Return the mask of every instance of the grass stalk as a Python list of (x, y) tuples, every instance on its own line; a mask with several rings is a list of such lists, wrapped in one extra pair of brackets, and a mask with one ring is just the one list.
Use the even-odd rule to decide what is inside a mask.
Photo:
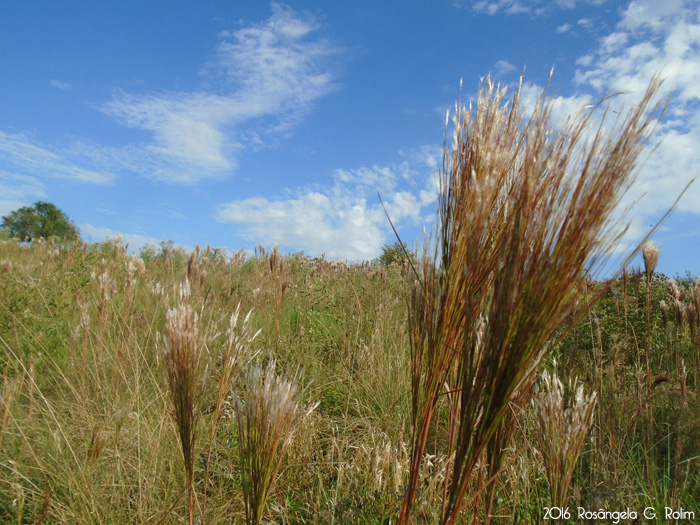
[(239, 328), (240, 302), (230, 318), (227, 339), (221, 356), (219, 378), (215, 401), (209, 447), (207, 454), (202, 507), (203, 522), (206, 516), (207, 493), (211, 463), (211, 458), (214, 447), (218, 425), (226, 399), (232, 388), (241, 370), (241, 362), (249, 352), (250, 346), (260, 333), (260, 330), (253, 334), (250, 327), (250, 321), (252, 310), (248, 311)]
[(189, 520), (190, 525), (194, 525), (194, 453), (201, 396), (204, 362), (204, 350), (200, 336), (199, 316), (190, 304), (190, 285), (186, 277), (180, 287), (178, 305), (167, 312), (168, 349), (166, 355), (166, 366), (167, 378), (174, 410), (174, 416), (179, 435), (186, 476)]

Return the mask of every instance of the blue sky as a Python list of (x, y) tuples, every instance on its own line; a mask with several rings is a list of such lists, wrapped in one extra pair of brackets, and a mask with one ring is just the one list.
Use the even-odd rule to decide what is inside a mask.
[[(283, 3), (216, 1), (29, 2), (8, 0), (0, 18), (0, 216), (41, 199), (55, 203), (78, 225), (84, 239), (97, 242), (120, 233), (133, 249), (169, 239), (186, 248), (210, 245), (234, 251), (278, 244), (281, 251), (354, 261), (376, 257), (394, 238), (376, 194), (379, 190), (403, 239), (412, 245), (433, 227), (436, 203), (435, 174), (440, 167), (445, 111), (454, 106), (463, 80), (463, 99), (472, 99), (483, 76), (514, 87), (526, 63), (525, 94), (533, 94), (545, 84), (551, 68), (556, 67), (549, 93), (556, 97), (554, 116), (557, 120), (613, 91), (626, 91), (621, 104), (638, 98), (654, 73), (661, 71), (672, 103), (656, 137), (661, 144), (645, 163), (625, 204), (645, 194), (635, 207), (626, 246), (642, 238), (692, 178), (700, 173), (700, 0), (468, 0), (409, 2), (356, 0), (352, 2), (302, 1)], [(652, 237), (662, 250), (659, 270), (672, 275), (689, 271), (700, 275), (700, 182), (687, 191), (676, 212)]]

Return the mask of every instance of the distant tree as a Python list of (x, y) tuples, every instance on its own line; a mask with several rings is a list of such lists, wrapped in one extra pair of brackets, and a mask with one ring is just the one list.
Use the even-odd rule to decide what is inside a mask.
[(72, 223), (65, 213), (60, 210), (53, 204), (39, 201), (32, 206), (25, 206), (3, 217), (2, 222), (2, 228), (9, 231), (10, 235), (24, 241), (31, 241), (38, 238), (49, 238), (54, 237), (67, 240), (80, 240), (78, 228)]
[(139, 253), (140, 258), (145, 262), (149, 262), (155, 258), (157, 254), (157, 249), (155, 245), (148, 243), (140, 248)]
[(379, 261), (382, 266), (388, 266), (393, 263), (400, 265), (404, 265), (407, 260), (413, 260), (413, 253), (408, 249), (406, 244), (396, 241), (393, 245), (385, 244), (382, 249), (382, 253), (379, 258)]

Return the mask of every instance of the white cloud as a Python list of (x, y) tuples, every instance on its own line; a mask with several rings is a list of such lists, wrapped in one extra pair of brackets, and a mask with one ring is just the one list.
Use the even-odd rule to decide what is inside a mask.
[[(692, 177), (700, 175), (700, 44), (700, 0), (674, 0), (663, 2), (652, 0), (637, 0), (629, 4), (614, 32), (601, 39), (598, 49), (585, 61), (579, 61), (580, 70), (576, 73), (575, 82), (580, 88), (593, 88), (600, 94), (619, 91), (630, 93), (621, 100), (637, 100), (643, 93), (653, 75), (660, 72), (665, 79), (661, 94), (672, 96), (664, 121), (655, 137), (655, 143), (660, 141), (659, 147), (644, 165), (630, 198), (638, 198), (643, 192), (648, 193), (637, 208), (638, 213), (655, 216), (669, 208)], [(696, 204), (700, 198), (700, 185), (694, 184), (679, 204), (679, 210), (698, 213)]]
[(556, 32), (559, 33), (563, 33), (568, 32), (571, 28), (573, 26), (569, 25), (571, 24), (565, 23), (556, 28)]
[(0, 171), (0, 193), (4, 198), (9, 199), (25, 200), (29, 198), (46, 198), (45, 187), (39, 180), (34, 177), (2, 171)]
[(321, 67), (323, 59), (336, 51), (325, 41), (310, 41), (305, 38), (320, 28), (313, 18), (299, 16), (290, 9), (279, 4), (272, 4), (273, 14), (266, 22), (241, 29), (232, 33), (232, 38), (223, 38), (218, 47), (216, 60), (208, 69), (223, 74), (235, 88), (233, 97), (241, 107), (236, 111), (244, 118), (272, 115), (278, 119), (277, 129), (286, 129), (307, 112), (313, 102), (333, 89), (333, 76)]
[(491, 15), (502, 13), (509, 15), (518, 14), (528, 14), (538, 16), (546, 13), (553, 8), (568, 9), (572, 9), (578, 4), (591, 4), (598, 5), (603, 3), (607, 0), (455, 0), (455, 5), (462, 7), (467, 6), (471, 7), (474, 11)]
[[(621, 32), (615, 32), (600, 39), (600, 47), (606, 53), (610, 54), (622, 50), (628, 42), (630, 34)], [(590, 66), (593, 59), (593, 55), (586, 55), (588, 63), (580, 65)]]
[(530, 13), (533, 7), (527, 1), (521, 0), (480, 0), (472, 3), (472, 7), (475, 11), (492, 15), (502, 11), (508, 14)]
[(216, 217), (220, 221), (246, 225), (247, 231), (246, 238), (259, 240), (264, 244), (280, 244), (294, 249), (298, 247), (311, 255), (325, 254), (332, 258), (343, 259), (368, 259), (376, 255), (384, 239), (384, 235), (378, 225), (379, 215), (366, 207), (367, 203), (364, 199), (352, 200), (333, 198), (319, 192), (308, 192), (286, 200), (269, 201), (264, 198), (256, 198), (233, 202), (222, 207)]
[[(251, 25), (232, 32), (221, 32), (215, 59), (202, 70), (209, 82), (218, 84), (218, 93), (202, 92), (183, 92), (141, 96), (119, 93), (108, 103), (102, 106), (102, 111), (125, 125), (150, 131), (154, 142), (139, 148), (132, 148), (125, 152), (127, 165), (133, 164), (130, 159), (144, 157), (147, 164), (165, 165), (166, 170), (139, 170), (152, 177), (177, 182), (195, 182), (207, 178), (225, 176), (235, 169), (237, 154), (248, 145), (256, 149), (268, 139), (287, 133), (309, 112), (317, 99), (334, 89), (333, 76), (322, 68), (323, 59), (334, 51), (327, 42), (308, 39), (319, 27), (313, 18), (301, 16), (285, 6), (273, 4), (271, 17), (263, 23)], [(241, 135), (240, 128), (244, 122), (248, 129)]]
[(377, 197), (378, 190), (394, 225), (418, 224), (422, 221), (421, 212), (424, 206), (434, 204), (436, 197), (433, 175), (438, 147), (425, 147), (408, 154), (402, 152), (403, 161), (388, 167), (373, 166), (349, 170), (341, 169), (334, 171), (332, 187), (298, 190), (285, 197), (270, 199), (259, 197), (231, 202), (221, 205), (215, 218), (220, 222), (237, 224), (243, 227), (243, 236), (250, 241), (267, 245), (277, 244), (293, 251), (301, 250), (310, 255), (325, 255), (334, 259), (363, 260), (377, 257), (391, 230), (384, 211)]
[[(94, 183), (108, 183), (116, 177), (114, 173), (129, 173), (173, 183), (194, 184), (201, 180), (222, 179), (237, 169), (237, 156), (245, 149), (258, 149), (290, 132), (297, 123), (310, 112), (315, 101), (334, 89), (333, 76), (323, 68), (324, 58), (336, 51), (326, 42), (311, 38), (320, 26), (312, 17), (299, 15), (283, 5), (272, 4), (272, 16), (263, 22), (220, 33), (215, 59), (202, 68), (208, 90), (138, 95), (120, 91), (98, 109), (124, 125), (150, 132), (151, 140), (118, 148), (79, 139), (57, 153), (55, 149), (35, 143), (26, 136), (0, 132), (0, 160), (5, 160), (10, 170), (32, 176), (61, 178)], [(70, 84), (54, 79), (49, 82), (58, 89), (70, 89)]]
[[(700, 175), (700, 50), (700, 0), (671, 0), (667, 2), (652, 0), (635, 0), (621, 14), (621, 19), (613, 32), (600, 38), (597, 49), (575, 61), (578, 67), (574, 80), (577, 91), (573, 96), (555, 98), (551, 122), (562, 122), (565, 117), (611, 93), (624, 93), (608, 101), (613, 110), (605, 127), (613, 126), (616, 114), (621, 114), (643, 95), (652, 77), (659, 72), (665, 79), (660, 97), (671, 95), (670, 105), (648, 149), (639, 159), (641, 168), (636, 182), (621, 203), (617, 216), (622, 218), (622, 211), (635, 203), (627, 219), (632, 221), (622, 247), (628, 249), (641, 240), (649, 231), (649, 226), (671, 207), (691, 179)], [(700, 212), (696, 204), (700, 199), (700, 184), (693, 184), (678, 205), (679, 210), (696, 214)], [(542, 87), (527, 83), (523, 86), (523, 99), (533, 101)]]
[(585, 55), (580, 57), (576, 60), (576, 64), (579, 66), (588, 67), (593, 63), (594, 57), (592, 54), (588, 54), (590, 55)]
[(495, 68), (497, 73), (502, 75), (516, 70), (515, 66), (506, 60), (500, 60), (495, 64)]
[(137, 98), (124, 94), (105, 106), (103, 110), (126, 125), (152, 131), (154, 139), (153, 143), (116, 149), (106, 147), (102, 153), (100, 146), (83, 143), (75, 146), (91, 151), (91, 155), (111, 161), (114, 166), (122, 165), (123, 169), (170, 182), (195, 182), (204, 178), (211, 178), (235, 168), (234, 153), (241, 147), (225, 134), (224, 126), (231, 107), (230, 101), (218, 96), (180, 94), (157, 97), (145, 97)]
[(114, 239), (118, 235), (122, 235), (123, 242), (129, 244), (129, 249), (132, 253), (136, 253), (147, 244), (158, 246), (163, 239), (136, 234), (119, 232), (103, 226), (94, 226), (88, 223), (84, 223), (79, 225), (80, 232), (83, 239), (89, 242), (103, 242), (108, 239)]
[(22, 134), (11, 134), (0, 131), (0, 159), (4, 160), (12, 169), (25, 175), (65, 179), (96, 184), (105, 184), (111, 182), (115, 177), (112, 173), (100, 171), (95, 171), (79, 167), (75, 164), (74, 160), (34, 144), (29, 138)]
[(68, 90), (72, 89), (72, 85), (62, 81), (54, 79), (50, 80), (50, 85), (57, 88), (57, 89), (64, 90)]
[(581, 86), (590, 86), (601, 91), (609, 90), (634, 92), (639, 96), (645, 89), (650, 79), (655, 73), (662, 72), (666, 78), (664, 90), (674, 92), (679, 103), (699, 99), (700, 93), (700, 2), (693, 0), (661, 2), (646, 0), (633, 2), (629, 5), (615, 31), (602, 39), (601, 44), (591, 61), (590, 69), (578, 71), (575, 80)]
[[(551, 114), (550, 118), (553, 125), (563, 124), (567, 118), (571, 116), (585, 108), (589, 108), (595, 101), (594, 97), (586, 92), (567, 97), (561, 96), (551, 96)], [(522, 88), (521, 97), (522, 103), (526, 105), (526, 116), (531, 115), (532, 110), (542, 92), (542, 87), (536, 84), (529, 82), (524, 82)]]

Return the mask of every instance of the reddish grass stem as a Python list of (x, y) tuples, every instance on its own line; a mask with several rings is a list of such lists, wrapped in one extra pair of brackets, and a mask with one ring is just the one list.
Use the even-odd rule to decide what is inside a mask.
[(554, 129), (551, 122), (553, 103), (544, 90), (528, 111), (521, 102), (522, 84), (509, 103), (504, 102), (506, 91), (487, 80), (481, 87), (475, 109), (458, 104), (454, 118), (454, 136), (451, 151), (445, 143), (438, 213), (438, 246), (424, 249), (421, 279), (415, 285), (410, 306), (412, 365), (413, 436), (409, 483), (397, 523), (408, 524), (417, 494), (420, 469), (427, 445), (427, 437), (447, 378), (452, 374), (458, 379), (449, 387), (460, 393), (458, 418), (449, 471), (444, 482), (448, 484), (441, 522), (453, 524), (460, 515), (473, 472), (517, 391), (529, 384), (549, 342), (575, 309), (585, 312), (593, 302), (575, 307), (583, 281), (605, 267), (626, 228), (612, 219), (621, 197), (634, 181), (638, 157), (648, 141), (662, 106), (653, 102), (661, 82), (655, 77), (642, 99), (612, 131), (603, 132), (602, 124), (594, 129), (595, 111), (580, 111)]

